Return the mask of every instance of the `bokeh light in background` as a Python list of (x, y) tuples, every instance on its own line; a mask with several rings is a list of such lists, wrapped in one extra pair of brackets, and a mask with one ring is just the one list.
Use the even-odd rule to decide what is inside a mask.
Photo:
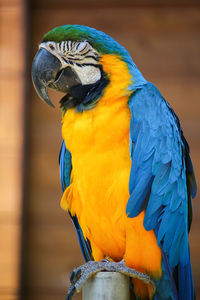
[[(106, 32), (126, 47), (146, 79), (155, 83), (163, 95), (178, 114), (186, 137), (189, 142), (197, 179), (199, 184), (200, 122), (200, 104), (199, 100), (200, 90), (200, 41), (199, 37), (200, 27), (200, 7), (197, 1), (185, 0), (163, 1), (145, 0), (139, 1), (123, 0), (89, 0), (81, 1), (49, 0), (25, 2), (21, 0), (0, 0), (0, 141), (1, 145), (0, 152), (1, 171), (0, 180), (0, 300), (20, 299), (20, 289), (26, 300), (54, 300), (63, 299), (68, 286), (68, 277), (71, 270), (83, 262), (76, 235), (70, 220), (58, 205), (62, 194), (59, 179), (58, 155), (61, 143), (61, 115), (58, 102), (61, 96), (54, 92), (49, 92), (57, 109), (52, 109), (40, 101), (32, 87), (30, 76), (30, 66), (38, 44), (44, 33), (56, 26), (69, 23), (87, 25)], [(199, 271), (200, 267), (200, 238), (197, 230), (200, 224), (199, 211), (199, 194), (194, 201), (194, 216), (190, 239), (193, 270), (197, 299), (200, 299)]]

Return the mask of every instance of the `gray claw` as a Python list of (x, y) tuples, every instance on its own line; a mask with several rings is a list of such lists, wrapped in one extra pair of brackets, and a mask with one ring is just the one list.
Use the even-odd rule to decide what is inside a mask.
[(77, 282), (81, 275), (81, 273), (82, 273), (80, 268), (76, 269), (75, 270), (71, 272), (70, 277), (70, 281), (72, 285), (73, 283), (73, 285)]
[(139, 272), (126, 266), (125, 262), (123, 260), (117, 263), (115, 262), (111, 262), (105, 259), (103, 259), (103, 260), (99, 262), (95, 261), (90, 261), (74, 270), (71, 274), (70, 276), (70, 280), (71, 284), (67, 295), (66, 300), (71, 300), (75, 292), (80, 292), (87, 280), (94, 275), (100, 271), (117, 272), (121, 273), (129, 277), (137, 278), (141, 280), (146, 283), (148, 283), (152, 286), (152, 290), (153, 294), (155, 293), (156, 289), (155, 283), (154, 282), (149, 275)]
[(66, 300), (71, 300), (74, 295), (76, 291), (76, 290), (75, 286), (73, 286), (71, 285), (69, 289), (68, 293), (66, 297)]

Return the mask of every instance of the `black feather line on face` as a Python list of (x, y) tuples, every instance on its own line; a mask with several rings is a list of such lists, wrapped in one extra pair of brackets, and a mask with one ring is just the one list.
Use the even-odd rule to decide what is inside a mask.
[(96, 82), (97, 83), (86, 85), (82, 85), (80, 84), (70, 89), (69, 93), (64, 96), (60, 101), (60, 104), (61, 108), (64, 112), (68, 109), (77, 107), (76, 108), (76, 110), (80, 112), (90, 109), (95, 106), (95, 105), (100, 98), (102, 94), (105, 87), (109, 84), (109, 80), (105, 72), (101, 69), (101, 79)]

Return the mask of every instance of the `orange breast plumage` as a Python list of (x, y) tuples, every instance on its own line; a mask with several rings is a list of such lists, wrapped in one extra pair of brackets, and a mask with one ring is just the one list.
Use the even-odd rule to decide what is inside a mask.
[[(63, 118), (62, 134), (65, 141), (66, 146), (72, 155), (72, 164), (71, 183), (64, 193), (61, 201), (61, 205), (65, 210), (70, 210), (71, 214), (77, 216), (84, 235), (91, 242), (92, 253), (95, 260), (100, 260), (107, 256), (116, 261), (118, 261), (124, 258), (129, 267), (133, 267), (141, 271), (146, 272), (157, 278), (161, 275), (161, 252), (157, 244), (156, 238), (153, 231), (146, 231), (143, 226), (144, 211), (138, 217), (130, 219), (126, 215), (126, 205), (129, 198), (129, 180), (131, 165), (131, 160), (129, 150), (129, 141), (130, 111), (128, 106), (129, 92), (127, 88), (130, 77), (125, 63), (121, 62), (121, 69), (117, 70), (123, 74), (125, 74), (124, 79), (118, 74), (113, 74), (110, 69), (110, 83), (104, 94), (97, 104), (95, 108), (81, 113), (73, 109), (69, 109), (65, 114)], [(105, 69), (107, 60), (114, 59), (113, 64), (117, 58), (108, 56), (104, 58)], [(118, 78), (118, 83), (115, 82), (115, 77)], [(115, 94), (115, 99), (110, 96)]]

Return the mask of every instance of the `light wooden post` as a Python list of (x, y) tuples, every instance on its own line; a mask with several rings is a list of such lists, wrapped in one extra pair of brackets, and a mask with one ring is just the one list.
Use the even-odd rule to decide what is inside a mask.
[(87, 281), (83, 288), (83, 300), (97, 300), (95, 299), (102, 300), (129, 300), (130, 298), (129, 281), (129, 277), (126, 276), (116, 272), (101, 272), (94, 276)]

